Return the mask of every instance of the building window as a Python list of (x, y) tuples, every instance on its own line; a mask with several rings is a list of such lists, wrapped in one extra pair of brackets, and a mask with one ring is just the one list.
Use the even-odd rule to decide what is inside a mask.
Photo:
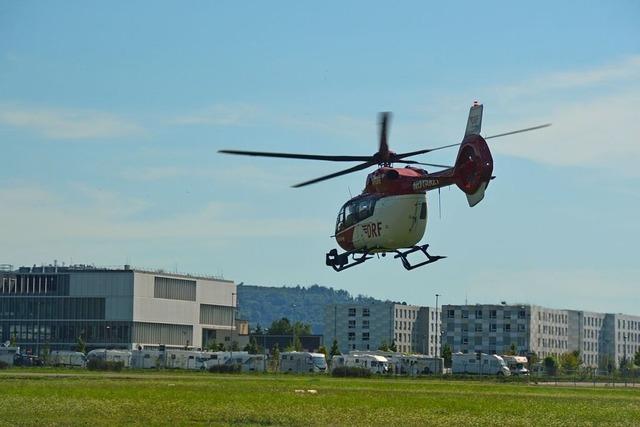
[(504, 331), (507, 332), (511, 332), (511, 324), (505, 324), (504, 327)]
[(154, 298), (169, 299), (192, 301), (196, 301), (196, 281), (192, 280), (185, 280), (181, 279), (155, 276), (154, 279)]
[(497, 314), (496, 310), (490, 310), (489, 314), (489, 318), (492, 319), (496, 319), (497, 315)]
[(497, 330), (497, 325), (494, 323), (493, 322), (490, 326), (490, 332), (496, 332)]
[(365, 341), (369, 341), (369, 332), (363, 332), (362, 335), (362, 340)]
[(449, 310), (447, 310), (447, 318), (453, 319), (454, 317), (455, 319), (455, 310), (451, 309)]
[(503, 316), (504, 319), (511, 319), (511, 311), (504, 311)]
[(362, 323), (362, 328), (365, 329), (369, 329), (369, 320), (363, 320)]
[(462, 337), (462, 345), (468, 345), (468, 337)]
[(355, 332), (349, 332), (348, 335), (348, 341), (355, 341)]
[(481, 323), (479, 323), (475, 325), (475, 332), (481, 332), (483, 331), (483, 327)]
[(525, 330), (525, 325), (523, 324), (519, 324), (518, 327), (518, 332), (524, 332)]
[(462, 310), (462, 318), (467, 319), (468, 317), (468, 310)]
[(355, 317), (356, 315), (356, 308), (349, 308), (348, 311), (348, 316), (351, 317)]
[(483, 318), (483, 314), (482, 309), (481, 311), (480, 309), (475, 311), (475, 315), (476, 319), (481, 319)]
[(480, 336), (476, 336), (474, 339), (474, 345), (477, 346), (481, 346), (482, 344), (482, 337)]
[(348, 328), (350, 329), (354, 329), (356, 326), (356, 321), (354, 320), (349, 320), (348, 323)]
[(370, 315), (370, 309), (368, 308), (363, 308), (362, 311), (362, 316), (365, 317), (369, 317)]
[(521, 319), (525, 319), (526, 317), (526, 311), (524, 310), (519, 310), (518, 314), (518, 318)]

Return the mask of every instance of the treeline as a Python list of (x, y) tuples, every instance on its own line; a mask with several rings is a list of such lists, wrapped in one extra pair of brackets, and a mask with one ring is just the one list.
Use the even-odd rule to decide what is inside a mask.
[(310, 325), (313, 334), (323, 334), (324, 324), (324, 312), (326, 304), (343, 303), (368, 303), (381, 302), (373, 298), (361, 295), (354, 297), (347, 291), (316, 285), (305, 287), (298, 286), (292, 287), (274, 287), (247, 285), (241, 283), (237, 287), (239, 316), (244, 319), (249, 320), (252, 329), (259, 325), (263, 328), (268, 328), (274, 321), (284, 318), (288, 319), (291, 323), (300, 322)]

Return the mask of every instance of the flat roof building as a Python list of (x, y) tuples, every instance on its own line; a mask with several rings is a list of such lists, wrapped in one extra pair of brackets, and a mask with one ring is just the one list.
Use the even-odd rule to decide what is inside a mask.
[(478, 352), (505, 354), (514, 346), (516, 353), (524, 355), (535, 353), (540, 359), (550, 355), (558, 356), (564, 353), (578, 350), (585, 366), (604, 368), (610, 363), (614, 366), (619, 366), (622, 360), (631, 358), (640, 348), (640, 316), (604, 313), (597, 313), (574, 310), (557, 309), (525, 304), (508, 305), (504, 304), (477, 304), (475, 305), (443, 305), (443, 325), (444, 343), (450, 344), (453, 352)]
[(341, 352), (348, 352), (354, 350), (377, 350), (383, 345), (390, 346), (395, 343), (397, 351), (405, 353), (419, 353), (434, 356), (440, 356), (440, 326), (440, 310), (429, 307), (384, 302), (369, 304), (330, 304), (325, 307), (325, 323), (324, 328), (325, 344), (329, 349), (335, 338)]
[(235, 282), (217, 278), (138, 269), (126, 265), (122, 268), (96, 268), (91, 266), (78, 265), (67, 267), (52, 266), (34, 267), (22, 267), (16, 270), (0, 270), (0, 338), (4, 341), (14, 340), (23, 348), (38, 353), (45, 345), (52, 349), (67, 349), (75, 347), (80, 339), (86, 343), (87, 349), (104, 347), (129, 348), (158, 345), (203, 347), (212, 341), (230, 341), (235, 327), (236, 287)]

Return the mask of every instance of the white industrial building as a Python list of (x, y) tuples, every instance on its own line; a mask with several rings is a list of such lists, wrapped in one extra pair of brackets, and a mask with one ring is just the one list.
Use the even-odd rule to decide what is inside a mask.
[(405, 353), (419, 353), (434, 356), (440, 356), (440, 327), (440, 311), (429, 307), (384, 302), (371, 304), (329, 304), (325, 308), (324, 340), (327, 346), (331, 346), (335, 338), (342, 353), (355, 350), (376, 350), (385, 343), (388, 347), (395, 343), (397, 351)]
[(585, 366), (605, 368), (610, 362), (613, 366), (618, 366), (622, 360), (631, 358), (640, 348), (640, 316), (588, 312), (575, 310), (555, 309), (525, 304), (508, 305), (504, 304), (478, 304), (474, 305), (443, 305), (443, 341), (449, 345), (453, 352), (478, 352), (504, 354), (514, 345), (517, 353), (525, 355), (534, 353), (541, 358), (551, 355), (558, 356), (564, 353), (578, 350)]
[(0, 336), (3, 341), (15, 340), (22, 348), (37, 352), (46, 345), (51, 349), (64, 349), (74, 347), (80, 339), (85, 342), (88, 349), (101, 347), (134, 348), (148, 346), (204, 347), (211, 341), (229, 341), (235, 328), (236, 286), (234, 282), (217, 278), (138, 269), (126, 265), (122, 268), (97, 268), (89, 266), (61, 267), (57, 266), (27, 267), (0, 272)]

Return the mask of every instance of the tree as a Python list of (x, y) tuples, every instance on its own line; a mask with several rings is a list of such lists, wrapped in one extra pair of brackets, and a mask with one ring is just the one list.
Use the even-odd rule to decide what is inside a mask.
[(446, 368), (450, 368), (452, 364), (452, 352), (451, 348), (448, 343), (443, 346), (442, 351), (442, 357), (444, 360), (444, 367)]
[(318, 353), (324, 354), (326, 360), (327, 358), (328, 360), (328, 355), (327, 350), (325, 346), (320, 346), (318, 350)]
[(329, 355), (332, 357), (337, 355), (341, 355), (338, 344), (337, 339), (334, 339), (332, 343), (332, 345), (329, 351)]
[(271, 367), (272, 371), (276, 372), (279, 370), (280, 358), (280, 353), (278, 344), (276, 343), (273, 348), (271, 354), (272, 354)]
[(250, 354), (258, 354), (259, 350), (255, 336), (251, 336), (249, 343), (245, 346), (244, 351), (246, 351)]
[(378, 350), (387, 352), (388, 350), (389, 352), (389, 347), (386, 341), (382, 341), (382, 342), (379, 347)]
[(15, 331), (10, 337), (10, 347), (16, 347), (17, 345), (17, 337)]
[(508, 351), (505, 353), (508, 355), (517, 355), (517, 348), (515, 343), (511, 343), (511, 344)]
[(271, 325), (268, 330), (268, 335), (295, 335), (299, 336), (304, 335), (311, 335), (311, 325), (307, 324), (297, 321), (293, 324), (285, 317), (281, 318), (281, 319), (273, 321)]
[(563, 353), (560, 357), (560, 365), (564, 372), (567, 373), (576, 372), (582, 363), (579, 350), (575, 350), (575, 351)]
[(295, 335), (294, 340), (293, 338), (292, 346), (295, 352), (296, 351), (302, 351), (302, 344), (300, 339), (298, 335)]
[(391, 343), (393, 344), (389, 347), (389, 351), (393, 352), (397, 352), (398, 351), (397, 348), (395, 341), (395, 340)]
[(527, 367), (530, 372), (531, 372), (533, 368), (539, 361), (539, 359), (536, 353), (534, 352), (532, 352), (528, 354), (528, 365)]
[(240, 351), (239, 345), (237, 341), (233, 340), (235, 341), (231, 341), (231, 342), (228, 346), (228, 350), (231, 351)]
[(547, 375), (554, 376), (557, 374), (558, 368), (558, 363), (557, 359), (553, 356), (549, 355), (550, 356), (546, 356), (543, 362)]
[(640, 349), (635, 353), (634, 358), (634, 364), (639, 367), (640, 367)]
[(47, 364), (49, 363), (50, 355), (50, 345), (48, 341), (46, 341), (42, 348), (41, 353), (40, 355), (45, 364)]
[(86, 353), (86, 343), (83, 339), (81, 334), (80, 336), (78, 336), (76, 343), (76, 351), (84, 353)]

